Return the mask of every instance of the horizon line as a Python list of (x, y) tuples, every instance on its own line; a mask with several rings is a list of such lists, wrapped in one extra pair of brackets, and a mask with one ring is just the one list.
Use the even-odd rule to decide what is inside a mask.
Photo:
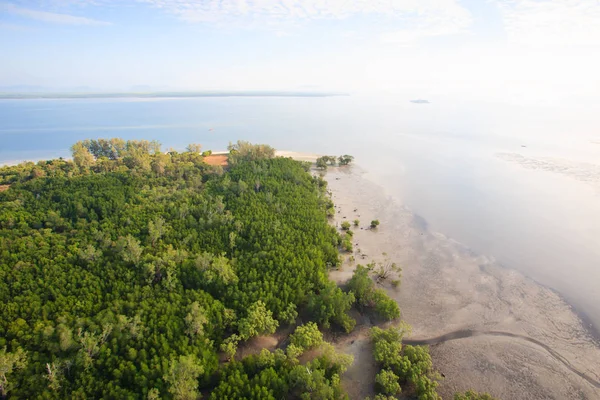
[(95, 92), (0, 92), (0, 99), (68, 99), (91, 98), (164, 98), (223, 97), (318, 97), (349, 96), (349, 93), (341, 92), (302, 91), (276, 90), (231, 90), (227, 91), (211, 90), (209, 91), (160, 91), (138, 92), (134, 91), (102, 92), (103, 91)]

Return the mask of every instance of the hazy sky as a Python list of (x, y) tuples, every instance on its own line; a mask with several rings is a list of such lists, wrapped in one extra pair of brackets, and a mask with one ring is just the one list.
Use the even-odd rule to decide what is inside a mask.
[(96, 89), (127, 90), (136, 84), (167, 89), (308, 89), (356, 91), (382, 90), (421, 97), (448, 95), (490, 100), (581, 101), (598, 101), (600, 89), (600, 0), (195, 0), (0, 0), (0, 86), (37, 85), (54, 88), (86, 86)]

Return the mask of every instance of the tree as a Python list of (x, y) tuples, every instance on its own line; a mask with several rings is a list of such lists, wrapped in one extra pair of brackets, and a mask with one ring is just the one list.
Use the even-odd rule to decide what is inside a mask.
[(124, 261), (136, 265), (141, 261), (141, 256), (143, 252), (143, 248), (138, 240), (130, 235), (128, 235), (124, 238), (120, 238), (121, 255)]
[(272, 317), (272, 312), (266, 308), (265, 303), (260, 300), (251, 305), (248, 311), (248, 315), (244, 318), (240, 319), (238, 326), (241, 338), (245, 340), (249, 339), (250, 337), (274, 333), (278, 326), (278, 321)]
[(355, 227), (358, 227), (360, 223), (360, 220), (359, 219), (355, 219), (353, 222)]
[(373, 220), (372, 219), (370, 226), (372, 229), (376, 228), (380, 225), (380, 221), (377, 219)]
[(189, 312), (185, 318), (185, 320), (187, 327), (186, 332), (189, 336), (193, 338), (204, 334), (204, 326), (208, 321), (207, 317), (206, 317), (204, 308), (196, 301), (191, 304)]
[(323, 343), (323, 338), (322, 334), (319, 330), (317, 325), (313, 322), (308, 323), (297, 327), (293, 334), (290, 337), (290, 343), (298, 347), (303, 350), (307, 350), (318, 346)]
[(112, 138), (108, 140), (108, 144), (110, 148), (111, 151), (108, 158), (112, 160), (115, 160), (120, 158), (123, 157), (126, 147), (126, 143), (123, 139), (119, 138)]
[(428, 374), (432, 369), (432, 364), (431, 357), (429, 353), (428, 348), (424, 346), (414, 346), (408, 345), (404, 347), (404, 355), (409, 362), (411, 367), (407, 378), (414, 381), (416, 377)]
[(231, 360), (235, 356), (239, 342), (241, 339), (240, 335), (234, 334), (227, 338), (226, 338), (220, 346), (220, 350), (225, 354), (228, 360)]
[(282, 321), (289, 324), (293, 324), (296, 320), (298, 316), (297, 308), (296, 304), (292, 303), (288, 303), (286, 307), (281, 313), (279, 318)]
[(479, 393), (472, 390), (469, 390), (463, 393), (455, 393), (454, 398), (454, 400), (495, 400), (490, 394), (486, 393)]
[(191, 144), (190, 144), (186, 147), (186, 151), (192, 153), (201, 153), (202, 144), (193, 143)]
[(341, 225), (342, 230), (346, 230), (345, 231), (349, 230), (351, 225), (349, 221), (343, 221)]
[(380, 364), (383, 368), (391, 370), (402, 378), (405, 375), (400, 372), (405, 371), (407, 362), (401, 355), (402, 347), (402, 337), (411, 329), (405, 324), (401, 324), (384, 329), (378, 327), (374, 327), (370, 330), (370, 334), (374, 347), (373, 353), (375, 361)]
[(27, 361), (26, 352), (19, 348), (13, 353), (7, 352), (5, 346), (0, 352), (0, 395), (3, 397), (7, 395), (11, 388), (11, 383), (8, 378), (16, 370), (25, 368)]
[(383, 341), (376, 341), (374, 345), (374, 350), (373, 352), (375, 361), (382, 365), (384, 369), (385, 368), (391, 369), (395, 371), (400, 367), (402, 363), (401, 354), (402, 346), (400, 342), (396, 342), (381, 340)]
[(331, 327), (331, 322), (335, 323), (344, 328), (345, 332), (351, 332), (357, 322), (347, 314), (355, 300), (353, 293), (344, 293), (334, 282), (329, 282), (320, 290), (318, 294), (310, 294), (308, 300), (308, 310), (315, 320), (326, 328)]
[(226, 257), (224, 252), (218, 257), (206, 252), (199, 255), (196, 259), (195, 263), (198, 270), (203, 272), (203, 275), (207, 283), (218, 281), (228, 285), (228, 284), (237, 283), (238, 279), (231, 261)]
[(83, 261), (87, 263), (90, 263), (98, 259), (102, 254), (101, 250), (97, 250), (92, 244), (88, 244), (85, 248), (79, 250), (79, 258)]
[(60, 390), (61, 384), (61, 380), (63, 375), (62, 366), (59, 362), (56, 361), (52, 363), (46, 363), (46, 374), (45, 378), (49, 381), (48, 386), (51, 390), (56, 391)]
[(419, 400), (441, 400), (441, 396), (437, 395), (437, 390), (438, 382), (425, 375), (421, 375), (417, 377), (411, 382), (415, 385), (415, 389)]
[(151, 158), (149, 154), (149, 142), (142, 143), (145, 141), (140, 142), (128, 141), (127, 144), (127, 148), (125, 154), (123, 158), (123, 162), (129, 169), (138, 170), (142, 172), (146, 172), (151, 170)]
[(353, 247), (351, 238), (351, 236), (347, 236), (347, 235), (343, 237), (341, 245), (342, 249), (349, 253), (353, 252)]
[(159, 176), (163, 176), (167, 167), (172, 165), (171, 159), (171, 155), (169, 154), (158, 153), (153, 156), (151, 163), (151, 170)]
[(400, 317), (400, 309), (396, 301), (391, 298), (387, 295), (383, 289), (378, 289), (373, 292), (373, 296), (374, 310), (377, 315), (386, 320), (392, 320)]
[(149, 237), (153, 247), (159, 239), (165, 234), (168, 227), (163, 217), (158, 217), (153, 221), (149, 221), (148, 225), (148, 229)]
[(325, 159), (325, 157), (318, 157), (316, 161), (316, 166), (318, 169), (325, 170), (327, 169), (327, 162)]
[(339, 164), (343, 166), (343, 165), (347, 165), (351, 163), (354, 159), (354, 157), (346, 154), (338, 157)]
[(379, 372), (376, 376), (375, 380), (378, 392), (383, 394), (392, 396), (396, 395), (401, 392), (401, 388), (399, 382), (398, 383), (399, 378), (393, 371), (386, 369)]
[(411, 326), (403, 322), (397, 324), (384, 329), (377, 327), (373, 327), (370, 331), (370, 335), (373, 342), (376, 343), (381, 341), (394, 342), (401, 342), (404, 336), (410, 334), (411, 330)]
[(383, 368), (391, 371), (400, 379), (405, 380), (414, 385), (419, 400), (439, 400), (440, 398), (436, 390), (438, 385), (437, 380), (439, 378), (437, 374), (433, 373), (431, 358), (427, 347), (406, 345), (403, 350), (401, 342), (403, 335), (409, 331), (409, 327), (404, 324), (386, 329), (375, 327), (371, 329), (371, 335), (374, 345), (373, 354), (376, 362), (380, 364)]
[[(376, 394), (373, 400), (396, 400), (398, 399), (394, 396), (390, 396), (382, 394)], [(367, 397), (363, 400), (371, 400), (371, 398), (369, 397)]]
[(374, 288), (373, 282), (368, 274), (370, 270), (359, 264), (356, 268), (351, 279), (348, 282), (347, 289), (353, 293), (356, 299), (357, 305), (362, 308), (372, 306), (372, 299)]
[(77, 339), (80, 347), (79, 352), (79, 359), (83, 366), (87, 370), (92, 366), (94, 359), (98, 354), (102, 345), (105, 343), (112, 330), (112, 325), (108, 324), (103, 327), (102, 333), (98, 334), (87, 331), (83, 331), (83, 329), (79, 328)]
[(74, 163), (80, 168), (86, 169), (91, 167), (95, 163), (95, 158), (83, 144), (82, 142), (76, 142), (71, 148), (72, 155)]
[(59, 340), (59, 349), (64, 352), (65, 352), (71, 349), (75, 346), (75, 342), (73, 339), (73, 332), (69, 327), (62, 323), (57, 326), (56, 332)]
[(386, 320), (394, 319), (400, 317), (400, 310), (398, 304), (381, 289), (375, 289), (374, 283), (369, 274), (369, 269), (358, 264), (352, 277), (348, 283), (347, 288), (355, 295), (358, 306), (363, 309), (373, 309), (377, 315)]
[(199, 363), (195, 356), (191, 355), (186, 356), (182, 355), (177, 359), (172, 359), (167, 372), (163, 378), (170, 385), (168, 389), (175, 399), (182, 400), (195, 400), (199, 397), (198, 386), (198, 377), (204, 372), (204, 368)]
[(229, 163), (233, 165), (244, 161), (249, 162), (264, 159), (269, 159), (275, 157), (275, 149), (270, 146), (262, 144), (256, 145), (250, 143), (250, 142), (238, 140), (235, 144), (229, 143), (228, 149), (230, 152), (229, 159)]

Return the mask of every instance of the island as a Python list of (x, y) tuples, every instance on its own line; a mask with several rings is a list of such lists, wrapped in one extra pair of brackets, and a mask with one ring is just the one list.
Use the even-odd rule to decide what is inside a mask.
[[(314, 163), (276, 156), (273, 147), (240, 141), (231, 144), (227, 155), (202, 152), (199, 144), (190, 144), (184, 152), (163, 151), (157, 141), (111, 139), (83, 140), (72, 145), (72, 160), (57, 159), (0, 168), (0, 275), (0, 396), (8, 398), (49, 398), (214, 399), (347, 399), (345, 375), (354, 358), (342, 350), (346, 339), (367, 329), (373, 348), (370, 364), (379, 368), (368, 389), (375, 399), (393, 399), (402, 391), (423, 400), (440, 398), (436, 391), (439, 379), (427, 347), (402, 342), (410, 327), (400, 320), (400, 307), (382, 287), (399, 288), (401, 268), (390, 260), (355, 265), (343, 285), (330, 277), (349, 262), (354, 263), (353, 231), (365, 228), (358, 219), (340, 227), (335, 225), (335, 207), (328, 186)], [(346, 169), (354, 157), (344, 154), (326, 161)], [(470, 392), (455, 395), (457, 399), (490, 399), (489, 395)], [(375, 236), (381, 224), (375, 218), (367, 228)]]

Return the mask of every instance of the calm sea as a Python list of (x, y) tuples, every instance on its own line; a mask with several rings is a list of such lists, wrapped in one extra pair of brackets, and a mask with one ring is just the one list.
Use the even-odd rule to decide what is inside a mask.
[(462, 243), (476, 252), (494, 258), (507, 267), (517, 269), (541, 283), (555, 289), (600, 326), (600, 115), (593, 107), (523, 107), (489, 104), (469, 104), (452, 101), (434, 101), (430, 104), (411, 104), (406, 98), (349, 96), (317, 98), (212, 98), (168, 99), (0, 100), (0, 163), (68, 156), (70, 144), (85, 138), (120, 137), (127, 139), (157, 139), (167, 148), (183, 149), (187, 143), (202, 143), (205, 149), (224, 150), (229, 142), (239, 139), (271, 144), (278, 149), (327, 154), (353, 153), (372, 179), (384, 185), (389, 193), (425, 220), (430, 228)]

